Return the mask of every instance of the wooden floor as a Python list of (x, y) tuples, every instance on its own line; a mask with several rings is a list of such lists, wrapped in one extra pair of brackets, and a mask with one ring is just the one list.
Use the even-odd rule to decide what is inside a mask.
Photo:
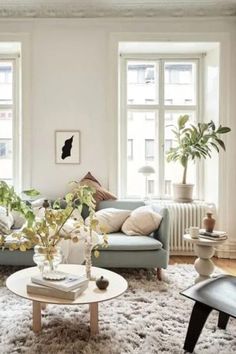
[[(212, 259), (216, 266), (222, 269), (225, 273), (235, 275), (236, 277), (236, 259), (225, 259), (213, 257)], [(188, 256), (172, 256), (171, 255), (169, 264), (181, 263), (192, 264), (193, 264), (196, 257)]]

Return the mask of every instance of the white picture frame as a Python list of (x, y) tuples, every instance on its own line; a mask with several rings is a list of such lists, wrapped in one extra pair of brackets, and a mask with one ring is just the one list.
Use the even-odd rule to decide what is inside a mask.
[(80, 162), (80, 131), (74, 130), (59, 130), (55, 131), (55, 160), (56, 164), (79, 164)]

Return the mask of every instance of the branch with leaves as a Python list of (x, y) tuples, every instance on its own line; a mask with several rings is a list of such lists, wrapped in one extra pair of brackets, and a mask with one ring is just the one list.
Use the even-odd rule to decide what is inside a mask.
[(211, 158), (212, 152), (213, 149), (219, 153), (221, 147), (224, 151), (226, 149), (223, 140), (220, 138), (222, 134), (226, 134), (232, 130), (228, 127), (224, 127), (220, 125), (217, 129), (213, 121), (211, 121), (208, 123), (198, 123), (197, 125), (191, 124), (186, 125), (189, 121), (189, 115), (184, 115), (179, 117), (176, 127), (171, 131), (174, 133), (175, 137), (176, 146), (171, 148), (167, 153), (167, 162), (175, 161), (179, 161), (183, 167), (183, 176), (182, 183), (186, 185), (186, 178), (187, 174), (188, 162), (191, 160), (195, 162), (196, 159), (207, 158)]
[[(61, 203), (61, 199), (56, 200), (54, 203), (53, 208), (45, 208), (44, 216), (40, 219), (35, 218), (32, 225), (25, 227), (22, 231), (14, 233), (12, 236), (15, 241), (8, 244), (8, 249), (13, 250), (20, 249), (22, 252), (32, 248), (37, 245), (40, 246), (38, 250), (39, 252), (46, 254), (48, 260), (50, 261), (53, 257), (56, 247), (62, 239), (68, 240), (72, 240), (72, 242), (79, 242), (81, 231), (83, 231), (86, 235), (85, 243), (92, 249), (92, 232), (97, 230), (98, 222), (95, 216), (95, 201), (93, 197), (94, 191), (91, 187), (77, 185), (72, 193), (68, 193), (65, 197), (66, 203), (66, 207), (63, 209), (60, 208)], [(73, 222), (73, 228), (69, 231), (64, 229), (67, 222), (71, 217), (74, 211), (77, 210), (81, 216), (83, 207), (88, 207), (89, 221), (88, 225), (85, 224), (83, 219)], [(106, 247), (108, 243), (105, 230), (101, 230), (103, 234), (103, 246)], [(94, 255), (99, 257), (98, 246), (94, 246)]]
[[(27, 221), (29, 227), (32, 225), (35, 218), (32, 208), (17, 195), (14, 189), (14, 187), (10, 186), (4, 181), (0, 181), (0, 205), (6, 208), (7, 214), (8, 214), (13, 210), (18, 212), (24, 216)], [(40, 194), (34, 189), (33, 189), (22, 192), (23, 193), (28, 196), (36, 196)]]

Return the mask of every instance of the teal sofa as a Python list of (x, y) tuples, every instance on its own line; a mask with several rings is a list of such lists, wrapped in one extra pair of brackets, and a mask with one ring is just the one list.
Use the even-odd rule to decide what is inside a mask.
[[(170, 226), (168, 209), (164, 208), (160, 208), (156, 203), (152, 205), (153, 210), (161, 214), (163, 218), (158, 229), (154, 231), (152, 235), (142, 236), (127, 236), (121, 232), (108, 235), (108, 248), (99, 247), (100, 254), (98, 258), (93, 257), (93, 265), (98, 267), (111, 268), (156, 268), (159, 270), (162, 268), (167, 268), (169, 257), (169, 224)], [(17, 251), (10, 251), (6, 249), (4, 251), (0, 251), (0, 265), (34, 265), (33, 258), (33, 250), (29, 250), (25, 252)], [(111, 201), (103, 201), (99, 203), (98, 210), (106, 208), (115, 208), (128, 210), (132, 210), (145, 205), (143, 201), (125, 201), (113, 200)], [(83, 216), (86, 217), (86, 210), (84, 210)], [(160, 271), (157, 276), (160, 277)]]

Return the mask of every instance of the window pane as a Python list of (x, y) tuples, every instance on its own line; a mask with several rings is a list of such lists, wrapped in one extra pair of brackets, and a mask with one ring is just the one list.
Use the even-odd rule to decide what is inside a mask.
[(156, 64), (151, 62), (129, 61), (127, 69), (127, 104), (157, 104), (157, 69)]
[[(157, 173), (151, 174), (147, 177), (147, 186), (145, 176), (137, 171), (145, 165), (152, 166), (157, 172), (158, 161), (157, 146), (157, 138), (158, 134), (157, 129), (157, 114), (153, 111), (128, 111), (127, 130), (127, 196), (144, 196), (146, 192), (146, 187), (149, 194), (157, 194)], [(131, 148), (132, 150), (132, 159), (130, 158), (131, 154)], [(149, 180), (155, 181), (149, 183)], [(150, 119), (146, 119), (148, 115)], [(133, 119), (130, 119), (131, 115)]]
[(12, 64), (11, 62), (7, 62), (1, 61), (0, 64), (0, 105), (3, 104), (12, 104), (13, 91), (12, 86), (12, 75), (13, 69)]
[(196, 63), (190, 62), (169, 62), (169, 61), (165, 63), (165, 105), (196, 105)]
[[(175, 126), (180, 115), (187, 114), (190, 116), (190, 123), (195, 123), (195, 116), (194, 112), (166, 112), (165, 115), (165, 154), (171, 147), (175, 147), (176, 145), (175, 137), (172, 131), (173, 125)], [(171, 192), (171, 183), (181, 183), (182, 181), (183, 169), (179, 162), (173, 162), (167, 163), (165, 158), (165, 179), (164, 184), (165, 192), (164, 190), (165, 195), (170, 196)], [(195, 184), (196, 180), (196, 165), (189, 161), (188, 167), (187, 178), (187, 183), (191, 183)]]
[(154, 139), (145, 139), (145, 160), (153, 161), (154, 159), (155, 152), (154, 145)]
[(11, 183), (13, 174), (12, 167), (12, 111), (10, 110), (0, 110), (0, 179), (6, 180), (7, 182)]
[(148, 183), (148, 194), (149, 194), (153, 195), (154, 193), (154, 189), (155, 181), (153, 180), (149, 180), (147, 181)]

